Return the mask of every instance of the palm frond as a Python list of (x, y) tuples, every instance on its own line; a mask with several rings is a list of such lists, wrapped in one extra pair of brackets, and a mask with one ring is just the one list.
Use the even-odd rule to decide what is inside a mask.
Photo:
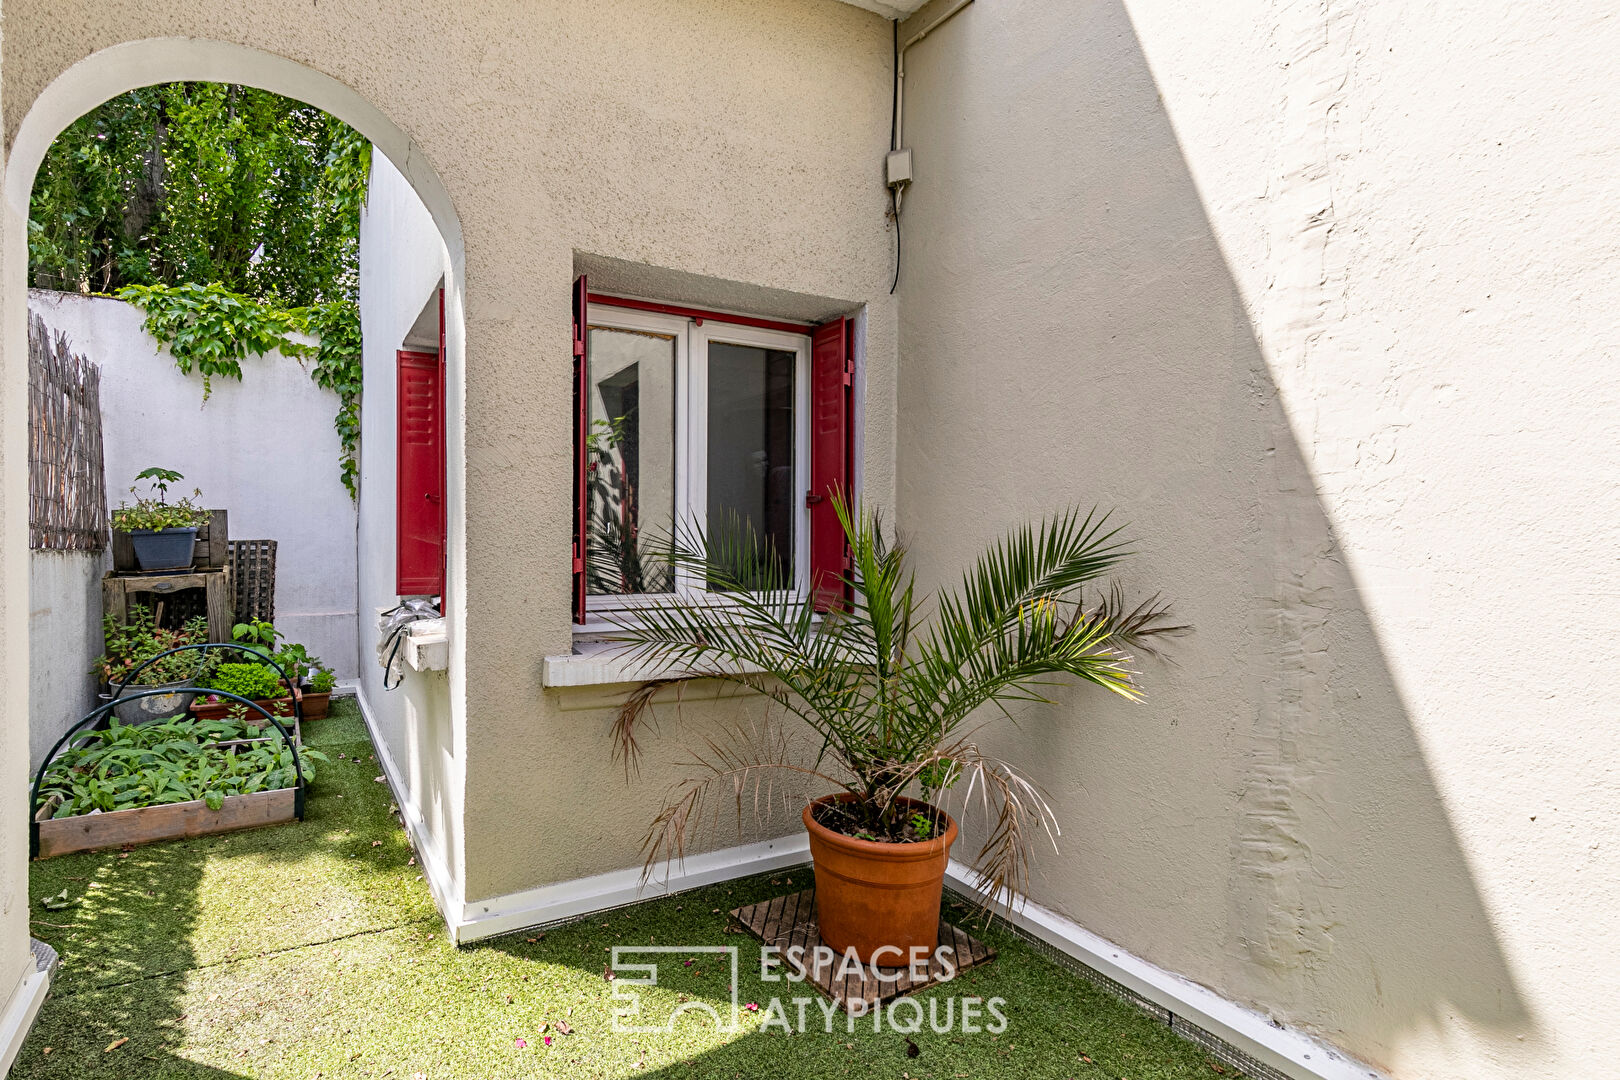
[(1113, 648), (1163, 659), (1162, 640), (1191, 632), (1191, 625), (1170, 623), (1171, 605), (1157, 592), (1131, 607), (1119, 581), (1113, 581), (1101, 593), (1099, 599), (1087, 612), (1086, 618), (1107, 628), (1105, 641)]
[(1157, 655), (1160, 643), (1188, 629), (1171, 621), (1169, 605), (1155, 596), (1132, 606), (1119, 586), (1102, 582), (1131, 552), (1105, 513), (1072, 511), (1014, 530), (983, 553), (955, 587), (930, 600), (919, 596), (905, 546), (890, 537), (880, 517), (838, 500), (834, 503), (851, 552), (845, 600), (819, 617), (793, 586), (791, 569), (744, 521), (725, 519), (709, 535), (687, 529), (654, 555), (687, 591), (651, 598), (613, 619), (616, 643), (655, 676), (626, 697), (613, 728), (615, 759), (634, 772), (641, 729), (657, 726), (652, 704), (662, 691), (695, 679), (718, 679), (759, 695), (815, 737), (813, 752), (801, 755), (774, 725), (703, 740), (688, 777), (673, 789), (646, 836), (647, 865), (682, 857), (693, 837), (712, 828), (725, 791), (738, 815), (773, 804), (773, 777), (794, 773), (854, 794), (869, 820), (886, 823), (897, 798), (912, 788), (941, 801), (955, 800), (985, 839), (974, 860), (984, 886), (981, 900), (1026, 886), (1032, 841), (1042, 833), (1056, 840), (1057, 824), (1048, 801), (1021, 771), (983, 752), (972, 735), (984, 724), (1012, 719), (1017, 704), (1047, 702), (1056, 686), (1078, 679), (1136, 701), (1142, 696), (1129, 662), (1132, 654)]
[(1040, 788), (1007, 762), (984, 754), (975, 743), (966, 740), (943, 750), (941, 756), (953, 764), (966, 784), (959, 799), (943, 797), (941, 808), (953, 813), (962, 828), (976, 827), (983, 839), (972, 864), (979, 877), (975, 899), (987, 911), (990, 903), (1004, 892), (1017, 894), (1026, 893), (1031, 849), (1037, 836), (1045, 835), (1056, 852), (1060, 830), (1051, 806)]

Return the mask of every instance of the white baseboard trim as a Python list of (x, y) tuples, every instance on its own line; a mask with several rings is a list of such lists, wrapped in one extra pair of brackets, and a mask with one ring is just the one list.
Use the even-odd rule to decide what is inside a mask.
[[(1382, 1073), (1305, 1034), (1275, 1025), (1269, 1018), (1245, 1008), (1196, 983), (1158, 967), (1036, 903), (1021, 898), (1012, 905), (997, 904), (997, 915), (1137, 994), (1214, 1035), (1254, 1058), (1296, 1080), (1388, 1080)], [(966, 866), (951, 859), (945, 884), (967, 895), (977, 891), (979, 877)]]
[(401, 772), (379, 730), (373, 713), (362, 688), (356, 683), (355, 694), (366, 728), (408, 836), (436, 906), (445, 919), (452, 943), (457, 941), (458, 914), (463, 908), (459, 884), (453, 876), (440, 844), (414, 800)]
[(30, 957), (27, 973), (14, 990), (4, 1016), (0, 1018), (0, 1078), (7, 1075), (18, 1054), (47, 995), (51, 981), (50, 971), (38, 969), (32, 957)]
[(643, 884), (640, 868), (623, 869), (465, 904), (438, 842), (413, 799), (403, 776), (378, 728), (374, 713), (361, 687), (355, 689), (362, 716), (431, 893), (454, 943), (463, 944), (539, 925), (806, 862), (808, 858), (808, 839), (802, 834), (695, 855), (671, 866), (667, 875), (657, 875)]
[(808, 860), (808, 838), (802, 833), (788, 837), (753, 843), (691, 856), (669, 867), (667, 875), (657, 874), (643, 883), (641, 868), (619, 870), (467, 904), (457, 935), (458, 942), (468, 942), (632, 903), (649, 900), (745, 876), (802, 864)]

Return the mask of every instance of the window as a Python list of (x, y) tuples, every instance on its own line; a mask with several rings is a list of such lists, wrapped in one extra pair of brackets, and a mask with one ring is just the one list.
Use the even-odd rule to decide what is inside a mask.
[(854, 496), (854, 321), (842, 316), (813, 327), (592, 294), (583, 275), (573, 288), (574, 422), (572, 609), (575, 624), (587, 624), (590, 610), (628, 608), (650, 596), (701, 593), (705, 583), (680, 577), (654, 554), (671, 533), (695, 528), (737, 536), (741, 525), (755, 555), (824, 611), (847, 602), (849, 560), (835, 499)]
[(803, 593), (809, 580), (809, 404), (811, 340), (808, 334), (624, 307), (589, 301), (585, 323), (585, 479), (584, 588), (587, 611), (631, 607), (642, 597), (702, 591), (703, 582), (679, 579), (657, 553), (673, 534), (726, 534), (754, 547), (754, 556)]

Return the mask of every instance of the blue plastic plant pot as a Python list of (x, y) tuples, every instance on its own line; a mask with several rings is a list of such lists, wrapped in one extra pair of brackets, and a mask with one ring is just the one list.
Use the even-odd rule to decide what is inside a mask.
[(160, 530), (132, 530), (130, 534), (137, 564), (144, 571), (157, 571), (189, 568), (193, 561), (197, 528), (172, 528)]

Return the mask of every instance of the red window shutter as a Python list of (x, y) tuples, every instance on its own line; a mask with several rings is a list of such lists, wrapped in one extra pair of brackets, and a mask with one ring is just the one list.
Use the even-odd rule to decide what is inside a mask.
[(397, 429), (398, 439), (397, 482), (396, 588), (399, 595), (443, 595), (445, 555), (444, 468), (445, 455), (443, 373), (439, 354), (400, 350), (397, 355), (398, 371)]
[[(447, 448), (442, 444), (438, 457), (440, 468), (440, 482), (441, 532), (439, 606), (441, 614), (448, 611), (448, 597), (446, 593), (448, 552), (447, 523), (444, 509), (447, 497)], [(442, 286), (438, 289), (438, 357), (440, 378), (439, 405), (441, 419), (445, 416), (445, 389), (443, 383), (447, 370), (446, 349), (445, 290)]]
[(581, 275), (573, 285), (573, 372), (574, 376), (573, 483), (574, 505), (572, 554), (572, 603), (573, 621), (577, 624), (585, 623), (587, 615), (586, 553), (587, 549), (588, 501), (587, 450), (589, 395), (587, 310), (588, 306), (587, 276)]
[(815, 328), (812, 333), (810, 403), (810, 467), (811, 489), (807, 497), (810, 512), (809, 541), (811, 593), (816, 610), (824, 611), (843, 602), (848, 590), (842, 579), (849, 566), (846, 540), (834, 506), (834, 497), (851, 501), (851, 479), (853, 475), (853, 375), (853, 321), (841, 317)]

